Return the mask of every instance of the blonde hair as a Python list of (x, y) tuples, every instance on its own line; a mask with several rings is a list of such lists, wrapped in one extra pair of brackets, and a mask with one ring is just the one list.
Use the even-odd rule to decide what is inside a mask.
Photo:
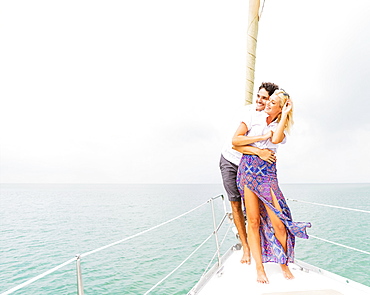
[[(288, 99), (292, 100), (291, 99), (288, 93), (285, 92), (285, 90), (281, 89), (277, 90), (273, 93), (276, 95), (280, 98), (280, 107), (283, 108)], [(292, 107), (288, 114), (287, 115), (287, 119), (284, 128), (289, 134), (291, 129), (291, 128), (294, 123), (293, 118), (293, 104)], [(280, 122), (281, 118), (281, 112), (277, 117), (277, 122)]]

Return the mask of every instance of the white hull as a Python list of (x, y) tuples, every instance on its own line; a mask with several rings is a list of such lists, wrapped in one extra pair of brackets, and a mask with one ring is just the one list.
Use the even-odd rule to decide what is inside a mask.
[(289, 265), (291, 271), (295, 277), (293, 280), (286, 280), (283, 276), (278, 264), (272, 263), (265, 264), (265, 270), (270, 284), (261, 284), (256, 282), (256, 274), (254, 260), (251, 265), (241, 264), (240, 261), (242, 254), (242, 250), (236, 250), (235, 247), (225, 254), (223, 267), (219, 271), (217, 266), (210, 270), (208, 277), (204, 277), (188, 294), (210, 295), (221, 294), (229, 294), (236, 295), (240, 294), (247, 295), (338, 295), (370, 295), (370, 287), (365, 286), (350, 280), (326, 271), (317, 268), (305, 263), (298, 261), (294, 264)]

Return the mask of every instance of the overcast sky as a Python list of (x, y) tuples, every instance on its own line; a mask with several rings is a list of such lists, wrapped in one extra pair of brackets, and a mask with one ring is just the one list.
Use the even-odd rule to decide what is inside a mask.
[[(0, 8), (0, 144), (0, 182), (8, 183), (221, 183), (218, 165), (221, 149), (226, 140), (230, 140), (239, 123), (238, 111), (244, 104), (248, 0), (178, 0), (35, 1), (1, 1)], [(294, 102), (295, 125), (286, 144), (280, 147), (278, 155), (278, 175), (281, 183), (330, 182), (370, 182), (370, 125), (369, 121), (370, 103), (369, 85), (370, 69), (370, 0), (344, 0), (267, 0), (263, 9), (258, 38), (255, 88), (263, 81), (275, 82), (289, 92)]]

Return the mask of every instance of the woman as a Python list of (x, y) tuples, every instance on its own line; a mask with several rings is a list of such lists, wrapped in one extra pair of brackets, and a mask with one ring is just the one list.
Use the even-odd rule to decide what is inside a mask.
[[(271, 262), (279, 263), (286, 279), (294, 278), (287, 265), (294, 261), (294, 254), (295, 236), (307, 239), (306, 228), (311, 227), (311, 223), (301, 222), (293, 222), (289, 208), (279, 187), (276, 172), (276, 163), (269, 163), (256, 156), (244, 154), (239, 165), (237, 180), (239, 192), (244, 198), (248, 221), (248, 240), (252, 255), (256, 263), (257, 275), (257, 281), (261, 283), (269, 283), (262, 263)], [(241, 146), (252, 143), (259, 148), (268, 148), (275, 152), (279, 143), (285, 143), (285, 131), (289, 132), (293, 123), (292, 112), (292, 102), (285, 90), (276, 90), (266, 105), (265, 115), (255, 115), (247, 122), (242, 122), (233, 137), (233, 146)]]

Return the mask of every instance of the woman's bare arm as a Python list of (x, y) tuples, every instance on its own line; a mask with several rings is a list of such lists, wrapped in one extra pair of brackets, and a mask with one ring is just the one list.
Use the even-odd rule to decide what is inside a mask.
[(287, 114), (288, 114), (292, 107), (292, 101), (289, 99), (288, 99), (284, 106), (282, 110), (280, 122), (279, 122), (277, 127), (271, 138), (271, 142), (275, 144), (277, 144), (283, 141), (285, 137), (284, 131), (287, 118)]

